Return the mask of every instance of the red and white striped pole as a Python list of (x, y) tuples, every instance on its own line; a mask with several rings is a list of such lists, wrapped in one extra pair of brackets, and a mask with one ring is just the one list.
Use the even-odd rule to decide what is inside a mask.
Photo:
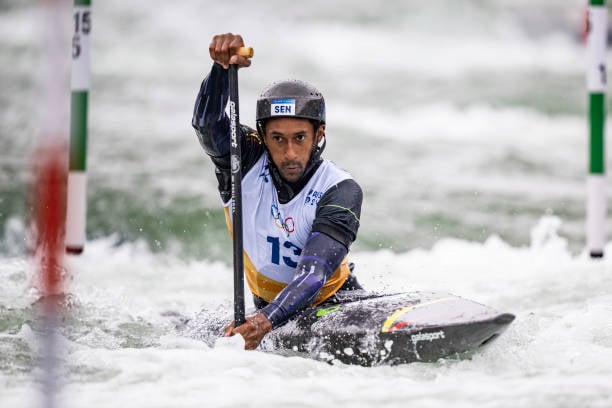
[(32, 218), (34, 224), (36, 284), (41, 296), (36, 309), (43, 324), (43, 330), (40, 339), (40, 382), (42, 386), (42, 405), (46, 408), (51, 408), (57, 406), (59, 366), (58, 339), (57, 331), (61, 320), (61, 304), (58, 300), (64, 292), (66, 278), (63, 264), (65, 232), (67, 169), (67, 148), (69, 89), (67, 80), (69, 72), (69, 37), (66, 29), (70, 17), (68, 0), (43, 0), (42, 71), (40, 82), (40, 108), (39, 118), (40, 128), (33, 158)]

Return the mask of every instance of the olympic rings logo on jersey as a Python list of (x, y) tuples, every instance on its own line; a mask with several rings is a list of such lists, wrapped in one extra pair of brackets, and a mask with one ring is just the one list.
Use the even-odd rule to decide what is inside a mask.
[(288, 217), (283, 220), (277, 205), (272, 203), (271, 210), (271, 214), (273, 218), (274, 223), (276, 227), (283, 230), (287, 233), (287, 237), (289, 237), (291, 233), (295, 232), (295, 225), (294, 221), (292, 217)]

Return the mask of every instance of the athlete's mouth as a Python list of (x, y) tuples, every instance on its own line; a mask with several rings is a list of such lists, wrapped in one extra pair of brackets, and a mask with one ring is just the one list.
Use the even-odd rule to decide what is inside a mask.
[[(287, 163), (282, 163), (280, 167), (285, 176), (295, 176), (290, 178), (297, 179), (295, 175), (299, 176), (302, 174), (303, 170), (303, 166), (298, 162), (285, 162)], [(289, 180), (292, 181), (294, 180)]]

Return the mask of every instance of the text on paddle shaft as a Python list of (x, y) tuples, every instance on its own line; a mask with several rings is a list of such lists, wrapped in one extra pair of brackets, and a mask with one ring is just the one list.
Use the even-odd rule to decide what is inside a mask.
[(72, 58), (77, 59), (81, 54), (81, 35), (89, 35), (91, 28), (91, 24), (90, 11), (84, 11), (78, 10), (74, 12), (74, 32), (72, 40)]
[(231, 147), (236, 148), (238, 147), (238, 142), (237, 125), (238, 127), (237, 118), (236, 105), (234, 101), (229, 101), (230, 115), (230, 127), (231, 132), (230, 139)]
[(288, 266), (293, 268), (297, 267), (298, 263), (292, 256), (297, 258), (301, 255), (302, 249), (297, 246), (293, 243), (289, 241), (285, 241), (282, 246), (284, 248), (281, 248), (280, 240), (278, 237), (274, 237), (268, 236), (266, 241), (271, 244), (271, 262), (279, 266), (281, 258), (280, 254), (282, 249), (284, 253), (288, 252), (290, 256), (283, 256), (282, 259), (284, 263)]

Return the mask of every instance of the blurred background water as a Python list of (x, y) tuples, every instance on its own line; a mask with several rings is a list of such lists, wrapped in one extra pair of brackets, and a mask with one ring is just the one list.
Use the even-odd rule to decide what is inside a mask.
[[(247, 390), (262, 382), (295, 391), (295, 399), (264, 397), (268, 403), (283, 401), (289, 406), (315, 406), (298, 384), (284, 378), (288, 370), (312, 379), (313, 390), (347, 388), (333, 401), (347, 402), (369, 376), (373, 387), (385, 388), (389, 382), (409, 381), (399, 394), (361, 399), (366, 406), (379, 402), (399, 406), (409, 400), (428, 407), (450, 402), (510, 407), (512, 388), (518, 395), (515, 406), (604, 406), (611, 401), (609, 384), (612, 341), (609, 260), (593, 263), (584, 257), (585, 180), (588, 168), (587, 92), (585, 84), (584, 1), (502, 0), (373, 2), (358, 0), (292, 2), (132, 1), (105, 0), (93, 3), (92, 68), (89, 120), (87, 245), (84, 255), (67, 259), (72, 276), (72, 313), (64, 336), (67, 343), (66, 388), (87, 391), (69, 400), (75, 406), (110, 406), (103, 391), (118, 389), (120, 399), (136, 398), (135, 406), (196, 406), (203, 396), (162, 399), (189, 379), (201, 389), (240, 387)], [(226, 230), (212, 165), (201, 149), (189, 123), (199, 84), (211, 66), (207, 48), (214, 33), (239, 32), (255, 50), (252, 68), (240, 70), (242, 122), (253, 126), (255, 101), (261, 89), (274, 80), (295, 77), (314, 83), (325, 95), (328, 111), (326, 156), (351, 172), (365, 191), (359, 238), (352, 248), (361, 279), (372, 288), (449, 290), (518, 314), (517, 322), (489, 353), (474, 360), (373, 371), (323, 366), (314, 362), (207, 349), (176, 337), (160, 312), (171, 309), (188, 314), (231, 301), (231, 243)], [(32, 267), (26, 257), (31, 153), (41, 128), (38, 79), (42, 41), (40, 4), (32, 1), (0, 0), (0, 384), (0, 395), (19, 407), (34, 366)], [(191, 367), (189, 353), (214, 366), (233, 365), (237, 373), (225, 367), (216, 378)], [(220, 397), (213, 406), (261, 406), (237, 393), (234, 405)], [(567, 386), (568, 377), (582, 386), (573, 392)], [(474, 384), (462, 391), (455, 382)], [(483, 381), (488, 391), (476, 391)]]

